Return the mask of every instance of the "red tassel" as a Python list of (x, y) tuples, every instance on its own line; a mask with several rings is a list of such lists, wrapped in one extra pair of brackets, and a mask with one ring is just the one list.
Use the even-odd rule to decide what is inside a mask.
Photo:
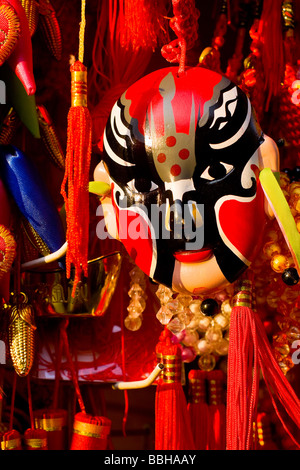
[(24, 434), (24, 438), (25, 450), (48, 450), (47, 436), (47, 432), (45, 430), (41, 429), (27, 429)]
[(196, 450), (207, 450), (208, 448), (209, 413), (208, 406), (206, 399), (206, 371), (198, 370), (191, 370), (188, 375), (189, 383), (189, 396), (188, 411), (190, 418), (192, 431)]
[(11, 430), (6, 432), (5, 432), (2, 437), (1, 446), (1, 450), (22, 450), (22, 442), (20, 433), (16, 430)]
[(209, 431), (208, 450), (226, 450), (226, 412), (224, 392), (223, 388), (225, 380), (225, 374), (220, 370), (214, 370), (207, 373), (209, 404), (208, 408), (209, 418)]
[(263, 5), (263, 9), (261, 17), (262, 27), (262, 39), (263, 43), (262, 60), (264, 70), (265, 82), (265, 89), (267, 90), (266, 105), (266, 111), (268, 110), (271, 98), (278, 95), (283, 78), (284, 72), (284, 53), (283, 46), (282, 23), (282, 0), (264, 0)]
[(167, 27), (166, 23), (167, 9), (167, 4), (166, 0), (127, 0), (123, 6), (123, 1), (121, 0), (120, 5), (120, 14), (123, 19), (124, 28), (123, 29), (120, 38), (122, 47), (135, 51), (141, 48), (150, 48), (154, 51), (157, 46), (162, 44), (166, 36), (166, 31)]
[(67, 411), (58, 409), (45, 409), (41, 410), (34, 411), (34, 421), (36, 429), (44, 430), (47, 435), (47, 442), (48, 450), (67, 450)]
[(170, 21), (170, 27), (176, 33), (177, 38), (170, 43), (162, 47), (161, 51), (162, 55), (168, 62), (175, 63), (179, 63), (178, 75), (182, 75), (184, 73), (186, 60), (186, 55), (187, 51), (193, 48), (198, 37), (198, 20), (201, 12), (195, 7), (195, 0), (172, 0), (172, 3), (174, 16)]
[(89, 193), (88, 189), (91, 154), (92, 130), (92, 120), (87, 105), (87, 72), (86, 68), (80, 61), (76, 61), (71, 67), (71, 95), (72, 105), (69, 111), (68, 118), (68, 132), (65, 175), (62, 184), (61, 193), (64, 199), (66, 208), (67, 236), (68, 248), (66, 258), (67, 277), (70, 278), (71, 272), (71, 265), (74, 265), (75, 273), (72, 296), (74, 296), (76, 287), (81, 277), (82, 272), (87, 278), (88, 268), (89, 213)]
[(108, 445), (108, 437), (110, 433), (111, 426), (111, 422), (108, 418), (100, 416), (94, 416), (80, 412), (75, 415), (71, 445), (70, 450), (106, 450)]
[(271, 431), (270, 420), (267, 414), (263, 412), (262, 412), (258, 414), (257, 421), (257, 450), (278, 450), (278, 448), (275, 443), (272, 439), (272, 435)]
[(280, 369), (274, 357), (262, 323), (257, 315), (252, 310), (251, 306), (252, 302), (251, 281), (243, 281), (237, 287), (238, 291), (234, 298), (234, 304), (231, 314), (228, 361), (227, 406), (227, 450), (253, 450), (253, 423), (257, 421), (257, 408), (259, 384), (259, 369), (261, 370), (277, 414), (287, 432), (294, 441), (277, 407), (275, 396), (283, 406), (285, 410), (300, 428), (300, 403), (292, 388)]
[(181, 382), (181, 347), (177, 344), (172, 344), (170, 331), (165, 329), (160, 338), (160, 341), (157, 346), (156, 351), (159, 361), (164, 364), (163, 377), (159, 381), (157, 386), (155, 408), (156, 421), (155, 422), (155, 450), (195, 450), (195, 448), (189, 416), (187, 410), (187, 404)]

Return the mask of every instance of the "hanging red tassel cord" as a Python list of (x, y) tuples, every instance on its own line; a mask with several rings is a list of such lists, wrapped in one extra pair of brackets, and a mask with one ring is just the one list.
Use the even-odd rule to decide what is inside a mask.
[(99, 3), (97, 26), (93, 49), (93, 61), (89, 76), (90, 89), (89, 102), (92, 106), (93, 130), (93, 144), (103, 151), (103, 132), (112, 107), (116, 101), (129, 86), (140, 78), (144, 73), (153, 56), (153, 48), (169, 39), (167, 27), (167, 7), (169, 2), (164, 0), (160, 1), (144, 0), (133, 1), (115, 0), (109, 0)]
[(189, 416), (187, 410), (187, 404), (181, 382), (182, 363), (181, 360), (181, 347), (177, 344), (172, 344), (171, 339), (171, 334), (167, 328), (162, 332), (156, 351), (158, 362), (163, 363), (164, 367), (162, 375), (164, 376), (159, 379), (156, 392), (155, 411), (155, 450), (195, 450), (195, 446), (193, 438)]
[(220, 370), (215, 370), (207, 372), (208, 390), (208, 400), (209, 404), (208, 408), (209, 418), (209, 433), (208, 446), (209, 450), (225, 450), (226, 446), (226, 412), (224, 392), (225, 374)]
[(111, 421), (105, 417), (93, 416), (86, 413), (77, 413), (74, 418), (72, 440), (70, 450), (106, 450), (108, 445), (108, 439), (111, 427)]
[(88, 274), (88, 252), (89, 230), (89, 193), (88, 189), (91, 154), (92, 132), (92, 120), (87, 105), (87, 70), (83, 63), (83, 42), (85, 21), (84, 20), (84, 13), (85, 3), (83, 0), (82, 5), (82, 17), (80, 33), (79, 60), (74, 62), (70, 67), (71, 75), (71, 106), (68, 116), (67, 145), (65, 169), (65, 173), (61, 189), (61, 193), (65, 201), (67, 229), (67, 236), (68, 248), (66, 258), (66, 263), (67, 277), (70, 278), (71, 274), (71, 265), (73, 265), (75, 270), (72, 294), (74, 298), (76, 287), (81, 278), (82, 272), (87, 278)]
[(278, 138), (284, 138), (287, 144), (282, 150), (282, 160), (285, 167), (292, 168), (299, 162), (300, 156), (300, 100), (299, 83), (297, 74), (299, 66), (296, 59), (295, 21), (294, 19), (293, 2), (283, 2), (283, 13), (285, 34), (284, 41), (285, 67), (284, 78), (279, 95), (278, 104), (278, 115), (275, 123), (275, 130), (278, 134)]
[(264, 72), (266, 96), (265, 110), (268, 111), (271, 99), (277, 96), (280, 90), (281, 83), (284, 75), (284, 54), (283, 47), (282, 24), (282, 0), (264, 0), (261, 18), (262, 28), (262, 40), (263, 44), (262, 55), (262, 63)]
[(214, 33), (211, 46), (204, 49), (200, 56), (199, 61), (199, 66), (204, 67), (219, 73), (222, 73), (221, 68), (220, 54), (220, 50), (223, 46), (225, 42), (224, 38), (227, 32), (228, 16), (228, 0), (223, 0)]
[(168, 1), (164, 0), (125, 0), (120, 0), (120, 13), (124, 26), (121, 32), (120, 39), (123, 48), (137, 50), (140, 48), (151, 48), (153, 52), (159, 44), (160, 46), (166, 37), (167, 21), (166, 17), (167, 13)]
[(272, 403), (279, 418), (290, 437), (294, 440), (277, 405), (278, 400), (286, 412), (295, 423), (300, 427), (300, 403), (291, 386), (280, 369), (274, 357), (262, 323), (257, 314), (252, 311), (252, 282), (247, 280), (243, 280), (237, 283), (237, 292), (234, 298), (234, 305), (232, 309), (230, 327), (228, 360), (227, 389), (227, 429), (226, 444), (228, 450), (253, 450), (253, 423), (257, 421), (257, 409), (259, 385), (259, 371), (261, 371), (271, 397)]
[(177, 38), (170, 43), (162, 47), (161, 52), (163, 57), (170, 63), (179, 63), (178, 75), (180, 76), (184, 73), (186, 62), (186, 54), (188, 50), (192, 49), (198, 37), (198, 19), (200, 15), (199, 11), (195, 6), (195, 0), (172, 0), (173, 12), (174, 16), (170, 21), (170, 27), (176, 33)]
[(188, 375), (189, 387), (189, 394), (188, 411), (191, 423), (191, 428), (193, 435), (196, 450), (208, 450), (209, 420), (209, 413), (206, 395), (206, 371), (198, 370), (191, 370)]
[(260, 20), (259, 12), (257, 9), (254, 21), (249, 33), (250, 37), (252, 40), (250, 47), (251, 52), (244, 62), (245, 66), (245, 70), (241, 73), (239, 86), (249, 97), (256, 114), (258, 121), (261, 124), (263, 120), (265, 109), (264, 105), (265, 101), (264, 74), (262, 60), (263, 41), (261, 36), (262, 34), (262, 23)]
[(13, 429), (14, 414), (15, 404), (16, 389), (17, 383), (17, 375), (15, 372), (13, 378), (12, 393), (10, 410), (9, 430), (2, 434), (1, 441), (1, 450), (22, 450), (22, 442), (20, 433), (17, 430)]
[(36, 428), (35, 425), (33, 409), (32, 400), (30, 381), (29, 375), (27, 375), (28, 402), (31, 427), (24, 432), (24, 444), (25, 450), (48, 450), (47, 436), (47, 432), (43, 429)]

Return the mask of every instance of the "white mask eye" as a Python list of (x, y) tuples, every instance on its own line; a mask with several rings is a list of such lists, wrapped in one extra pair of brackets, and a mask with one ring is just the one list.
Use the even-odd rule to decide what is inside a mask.
[(148, 179), (144, 178), (139, 178), (135, 179), (130, 180), (132, 181), (127, 182), (127, 185), (130, 190), (134, 192), (141, 193), (147, 193), (156, 190), (158, 187), (154, 182)]
[(218, 162), (215, 164), (207, 167), (201, 175), (200, 177), (207, 180), (212, 181), (223, 178), (224, 177), (233, 169), (233, 165), (228, 164), (223, 162)]

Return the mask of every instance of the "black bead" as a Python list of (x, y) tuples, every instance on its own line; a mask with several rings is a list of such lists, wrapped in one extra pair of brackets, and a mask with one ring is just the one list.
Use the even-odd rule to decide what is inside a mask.
[(299, 181), (300, 179), (300, 166), (296, 166), (293, 170), (293, 176), (295, 181)]
[(299, 281), (299, 276), (297, 270), (294, 268), (289, 268), (285, 270), (282, 275), (282, 279), (285, 284), (291, 286), (296, 285)]
[(207, 316), (211, 316), (217, 313), (218, 309), (218, 304), (216, 300), (212, 299), (205, 299), (201, 304), (201, 310), (203, 314)]

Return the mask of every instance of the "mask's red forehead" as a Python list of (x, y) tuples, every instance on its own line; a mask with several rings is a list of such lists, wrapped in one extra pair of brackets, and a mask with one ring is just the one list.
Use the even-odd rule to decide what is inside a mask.
[(222, 76), (211, 71), (201, 68), (192, 68), (187, 70), (184, 76), (177, 77), (178, 67), (171, 67), (156, 71), (144, 77), (133, 85), (126, 91), (125, 96), (126, 101), (130, 103), (129, 108), (129, 113), (130, 117), (136, 119), (138, 123), (138, 130), (143, 136), (145, 133), (145, 124), (147, 113), (150, 113), (150, 104), (153, 114), (155, 129), (158, 134), (164, 135), (164, 99), (160, 92), (160, 87), (163, 80), (169, 73), (173, 74), (175, 86), (174, 95), (172, 99), (172, 106), (176, 128), (176, 132), (189, 134), (191, 110), (194, 102), (195, 117), (194, 121), (196, 124), (199, 113), (202, 117), (205, 103), (211, 99), (213, 95), (215, 86), (222, 80)]

